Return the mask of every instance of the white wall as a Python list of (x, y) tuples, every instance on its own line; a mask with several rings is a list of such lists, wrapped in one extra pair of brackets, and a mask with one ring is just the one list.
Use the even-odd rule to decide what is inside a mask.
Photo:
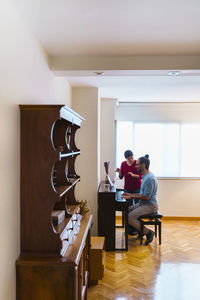
[(116, 150), (115, 141), (115, 117), (116, 99), (111, 99), (101, 98), (101, 122), (100, 126), (101, 130), (101, 149), (100, 153), (101, 153), (100, 165), (101, 175), (101, 180), (105, 180), (105, 173), (104, 162), (106, 161), (110, 161), (109, 168), (109, 175), (113, 181), (115, 178), (115, 168), (116, 170), (115, 161)]
[(72, 88), (72, 108), (83, 117), (86, 119), (83, 121), (81, 129), (78, 130), (76, 139), (78, 148), (82, 149), (81, 150), (81, 154), (76, 160), (76, 170), (77, 174), (81, 176), (81, 180), (79, 184), (76, 185), (75, 194), (77, 200), (87, 200), (90, 208), (90, 213), (94, 216), (93, 223), (92, 234), (95, 235), (97, 234), (97, 191), (99, 183), (100, 178), (99, 173), (100, 172), (99, 165), (99, 153), (100, 131), (99, 125), (100, 111), (100, 101), (97, 88), (91, 88), (86, 87), (82, 88)]
[(67, 82), (62, 78), (56, 79), (49, 70), (45, 55), (39, 44), (32, 34), (29, 32), (8, 0), (6, 1), (0, 0), (0, 105), (0, 137), (1, 141), (0, 164), (0, 178), (1, 192), (0, 209), (1, 213), (0, 226), (0, 300), (15, 300), (15, 262), (20, 252), (20, 182), (19, 178), (20, 172), (19, 162), (20, 158), (20, 147), (19, 143), (20, 133), (18, 104), (30, 104), (63, 103), (71, 105), (71, 89)]
[(138, 103), (121, 103), (117, 106), (116, 113), (116, 120), (123, 121), (133, 121), (162, 122), (200, 122), (200, 102), (193, 103), (189, 102), (181, 103), (174, 102), (176, 103), (144, 103), (146, 102), (141, 103), (137, 102)]
[[(161, 213), (165, 216), (186, 217), (200, 217), (200, 203), (199, 199), (200, 191), (200, 179), (162, 179), (158, 178), (158, 194), (157, 194), (159, 205), (159, 209)], [(123, 180), (118, 180), (116, 184), (118, 188), (123, 188)]]
[(200, 180), (198, 179), (158, 179), (158, 198), (160, 211), (166, 216), (190, 217), (200, 217), (200, 200), (199, 202), (200, 194)]

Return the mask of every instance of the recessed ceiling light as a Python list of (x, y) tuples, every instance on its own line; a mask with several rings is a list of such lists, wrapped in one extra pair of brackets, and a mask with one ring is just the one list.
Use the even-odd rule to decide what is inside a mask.
[(176, 76), (180, 75), (180, 71), (169, 71), (168, 74), (170, 76)]
[(101, 71), (97, 72), (99, 71), (93, 73), (97, 75), (97, 76), (101, 76), (104, 75), (104, 72), (99, 72)]

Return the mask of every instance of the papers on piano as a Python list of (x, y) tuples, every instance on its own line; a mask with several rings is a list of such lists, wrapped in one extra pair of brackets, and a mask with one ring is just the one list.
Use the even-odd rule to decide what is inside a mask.
[(110, 188), (114, 187), (114, 184), (111, 180), (110, 176), (105, 172), (106, 176), (106, 180), (107, 179), (109, 183), (108, 183), (110, 186)]

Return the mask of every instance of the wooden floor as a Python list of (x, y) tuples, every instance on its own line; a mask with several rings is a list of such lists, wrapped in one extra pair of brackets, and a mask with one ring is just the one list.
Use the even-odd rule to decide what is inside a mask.
[(129, 299), (148, 300), (200, 300), (200, 221), (196, 221), (162, 220), (162, 245), (158, 245), (158, 238), (153, 241), (149, 246), (141, 245), (140, 247), (139, 242), (135, 237), (129, 236), (129, 252), (106, 252), (105, 261), (105, 271), (103, 280), (96, 286), (91, 286), (88, 290), (88, 300), (125, 300)]

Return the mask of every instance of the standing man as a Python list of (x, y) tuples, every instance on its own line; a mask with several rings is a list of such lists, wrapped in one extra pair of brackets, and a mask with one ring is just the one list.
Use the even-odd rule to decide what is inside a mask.
[[(125, 193), (121, 196), (125, 199), (130, 199), (134, 198), (139, 200), (139, 203), (136, 204), (129, 207), (129, 213), (128, 220), (129, 224), (135, 227), (140, 232), (140, 223), (137, 218), (142, 215), (154, 213), (158, 212), (158, 204), (156, 196), (157, 194), (157, 180), (154, 174), (149, 171), (150, 160), (149, 159), (149, 155), (144, 155), (146, 156), (141, 157), (137, 160), (136, 167), (138, 172), (142, 173), (142, 183), (140, 193), (133, 194)], [(146, 240), (145, 244), (147, 245), (152, 242), (155, 233), (151, 230), (145, 227), (143, 232), (146, 236)]]
[[(122, 179), (124, 178), (124, 192), (133, 194), (138, 193), (140, 192), (141, 180), (142, 175), (139, 173), (136, 167), (136, 160), (134, 160), (133, 152), (131, 150), (127, 150), (124, 152), (124, 156), (126, 160), (121, 163), (121, 167), (116, 169), (116, 172), (120, 173), (119, 174), (119, 178)], [(134, 227), (129, 225), (129, 234), (136, 234), (139, 232)], [(133, 205), (133, 199), (132, 197), (129, 201), (129, 205)], [(135, 204), (139, 201), (136, 200), (134, 204)]]

